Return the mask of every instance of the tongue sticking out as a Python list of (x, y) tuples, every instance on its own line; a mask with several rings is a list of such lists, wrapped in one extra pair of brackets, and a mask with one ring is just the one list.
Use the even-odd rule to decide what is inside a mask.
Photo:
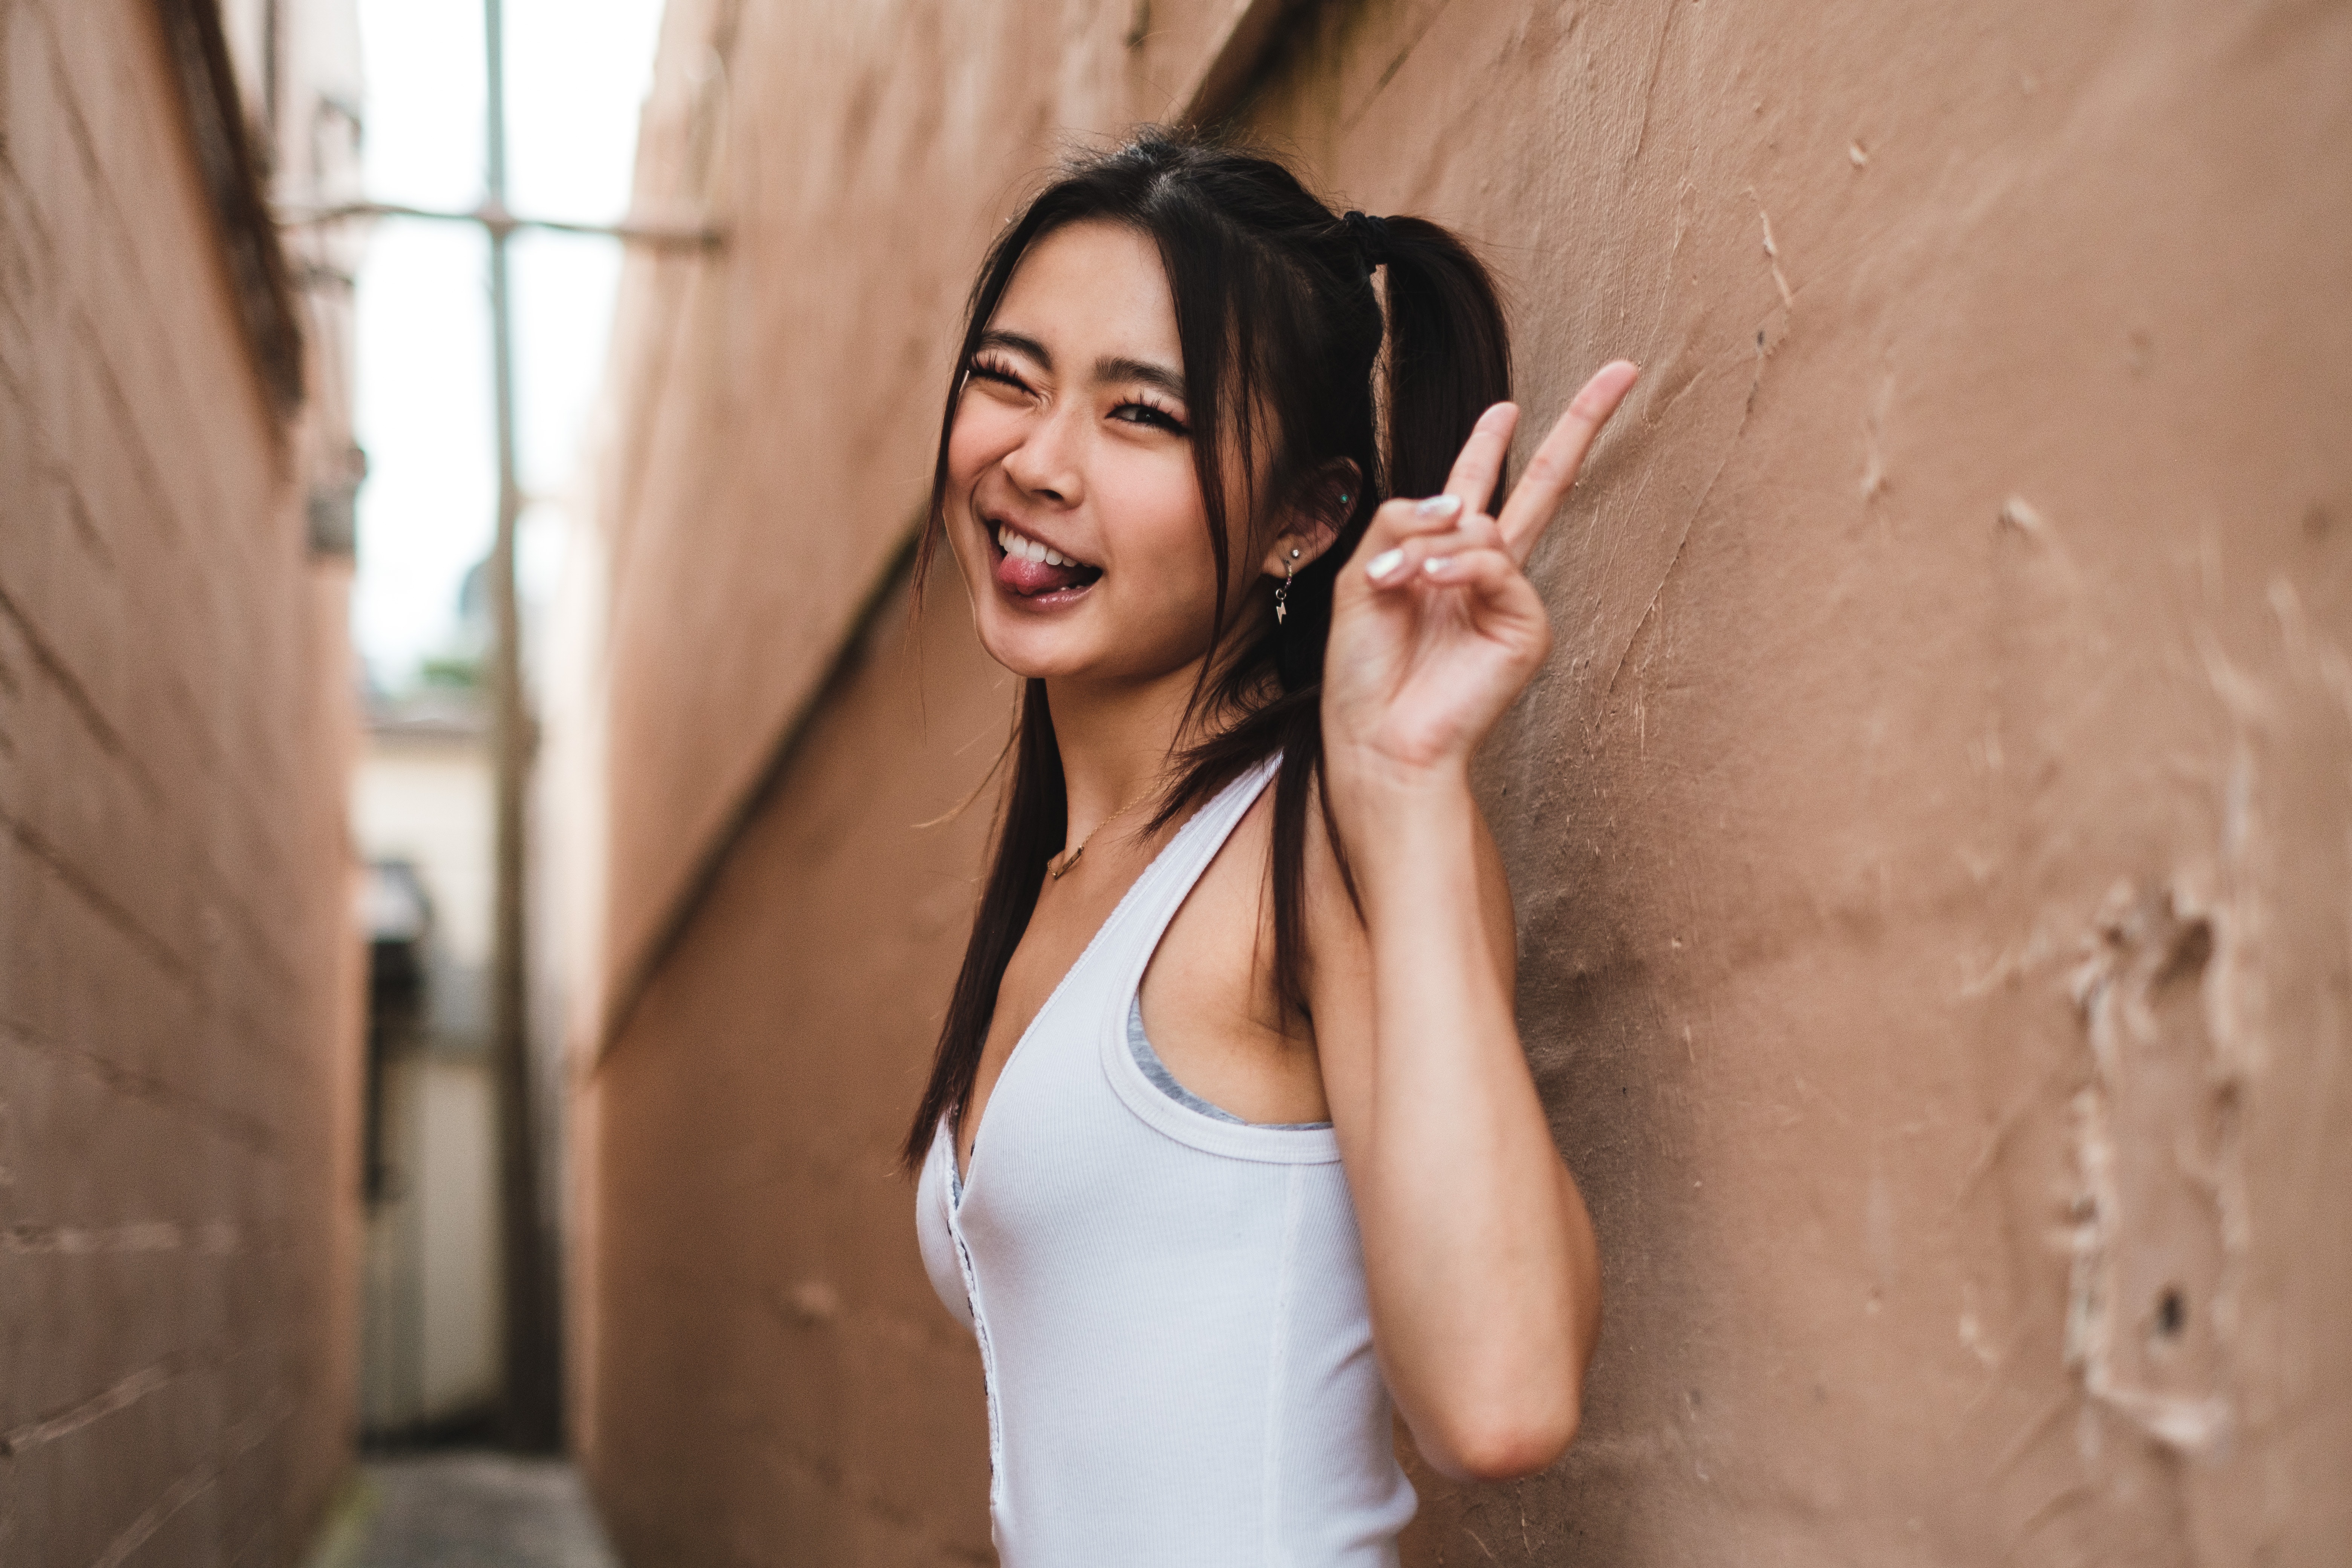
[(1073, 564), (1055, 565), (1008, 553), (998, 560), (995, 572), (998, 582), (1019, 595), (1032, 597), (1090, 584), (1100, 575), (1099, 568)]

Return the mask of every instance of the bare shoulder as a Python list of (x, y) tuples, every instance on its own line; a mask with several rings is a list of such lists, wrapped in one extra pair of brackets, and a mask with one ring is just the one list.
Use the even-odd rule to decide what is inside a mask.
[(1272, 862), (1274, 791), (1268, 790), (1255, 800), (1194, 885), (1164, 933), (1143, 977), (1140, 998), (1146, 1033), (1161, 1062), (1186, 1089), (1246, 1121), (1318, 1121), (1328, 1115), (1309, 1029), (1285, 1006), (1274, 976)]

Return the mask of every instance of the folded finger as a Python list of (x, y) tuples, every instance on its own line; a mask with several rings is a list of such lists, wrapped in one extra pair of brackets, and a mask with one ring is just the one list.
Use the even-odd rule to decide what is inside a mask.
[(1639, 375), (1639, 367), (1621, 359), (1601, 367), (1574, 397), (1526, 468), (1498, 519), (1503, 537), (1516, 559), (1524, 562), (1571, 486), (1599, 430), (1614, 412)]
[(1376, 510), (1356, 551), (1354, 558), (1366, 561), (1408, 540), (1451, 533), (1459, 530), (1465, 511), (1460, 498), (1448, 492), (1426, 498), (1391, 500)]
[(1499, 541), (1493, 519), (1475, 517), (1464, 520), (1462, 527), (1403, 537), (1384, 550), (1373, 553), (1364, 562), (1363, 575), (1376, 587), (1390, 588), (1410, 582), (1425, 561), (1478, 551), (1499, 553)]
[(1507, 550), (1486, 548), (1427, 557), (1417, 575), (1434, 589), (1465, 591), (1475, 621), (1493, 628), (1518, 622), (1531, 633), (1548, 638), (1549, 617), (1542, 601)]
[(1517, 563), (1507, 551), (1496, 548), (1469, 548), (1449, 553), (1429, 552), (1421, 561), (1419, 575), (1426, 581), (1448, 586), (1463, 586), (1484, 592), (1501, 590), (1526, 580)]

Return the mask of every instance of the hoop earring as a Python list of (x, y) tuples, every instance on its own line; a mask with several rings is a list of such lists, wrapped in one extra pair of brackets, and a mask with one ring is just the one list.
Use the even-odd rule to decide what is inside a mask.
[[(1295, 572), (1295, 564), (1286, 564), (1285, 580), (1276, 592), (1275, 607), (1278, 626), (1283, 623), (1286, 616), (1286, 601)], [(1303, 552), (1300, 549), (1295, 547), (1289, 552), (1290, 563), (1295, 563)]]

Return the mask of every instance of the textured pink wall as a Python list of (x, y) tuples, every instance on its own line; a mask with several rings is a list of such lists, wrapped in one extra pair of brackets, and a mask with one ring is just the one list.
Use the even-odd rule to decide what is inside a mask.
[(301, 486), (241, 328), (163, 46), (145, 0), (0, 0), (0, 1563), (282, 1563), (294, 1560), (349, 1453), (356, 1235), (357, 968), (342, 795), (352, 731), (344, 568), (307, 557)]
[[(1598, 361), (1630, 353), (1648, 374), (1534, 565), (1561, 635), (1551, 666), (1494, 742), (1481, 780), (1519, 900), (1524, 1027), (1561, 1141), (1600, 1220), (1610, 1302), (1584, 1436), (1558, 1470), (1514, 1486), (1457, 1491), (1427, 1479), (1415, 1562), (2331, 1563), (2352, 1550), (2352, 15), (2307, 5), (1538, 6), (1504, 0), (1371, 0), (1291, 9), (1253, 61), (1245, 119), (1351, 203), (1440, 217), (1477, 238), (1511, 285), (1525, 400), (1548, 414)], [(918, 865), (969, 876), (972, 843), (910, 838), (890, 816), (843, 819), (846, 844), (898, 868), (860, 883), (826, 880), (773, 848), (802, 754), (752, 793), (793, 725), (876, 726), (895, 698), (880, 686), (810, 692), (920, 496), (952, 310), (981, 244), (1058, 137), (1166, 110), (1214, 29), (1125, 42), (1139, 9), (905, 5), (675, 9), (641, 191), (650, 205), (709, 199), (740, 237), (722, 261), (643, 263), (632, 279), (606, 511), (613, 540), (613, 1052), (598, 1083), (593, 1398), (600, 1482), (647, 1521), (761, 1518), (778, 1468), (704, 1465), (652, 1356), (683, 1377), (709, 1342), (644, 1285), (655, 1258), (709, 1290), (806, 1256), (783, 1226), (845, 1225), (888, 1264), (834, 1251), (812, 1279), (904, 1266), (903, 1209), (787, 1169), (698, 1229), (658, 1149), (800, 1079), (737, 1077), (757, 1018), (784, 1053), (822, 1049), (784, 1025), (877, 931), (914, 920)], [(793, 1388), (976, 1505), (961, 1384), (913, 1373), (938, 1318), (886, 1375)], [(916, 1070), (953, 968), (944, 936), (904, 973), (870, 1084), (812, 1071), (804, 1090), (857, 1105)], [(719, 978), (708, 947), (811, 898), (838, 914), (771, 984)], [(607, 1459), (615, 1433), (659, 1410), (683, 1442), (672, 1483)], [(797, 1375), (783, 1318), (728, 1343), (747, 1388)], [(735, 1538), (732, 1561), (792, 1561), (790, 1520), (840, 1521), (838, 1499)], [(1000, 713), (985, 682), (962, 675), (930, 721), (974, 733)], [(913, 743), (860, 729), (876, 778), (909, 765)], [(879, 1159), (887, 1118), (858, 1110), (860, 1159)]]
[(1559, 1561), (2327, 1562), (2352, 1547), (2352, 1321), (2326, 1305), (2352, 1288), (2352, 16), (2279, 6), (1537, 8), (1496, 4), (1335, 10), (1297, 37), (1252, 119), (1368, 207), (1433, 213), (1481, 237), (1514, 287), (1523, 396), (1549, 410), (1601, 358), (1631, 353), (1649, 374), (1537, 563), (1562, 637), (1549, 668), (1486, 758), (1486, 795), (1518, 894), (1526, 1031), (1568, 1155), (1593, 1198), (1608, 1265), (1608, 1323), (1585, 1436), (1555, 1477), (1433, 1501), (1433, 1541)]

